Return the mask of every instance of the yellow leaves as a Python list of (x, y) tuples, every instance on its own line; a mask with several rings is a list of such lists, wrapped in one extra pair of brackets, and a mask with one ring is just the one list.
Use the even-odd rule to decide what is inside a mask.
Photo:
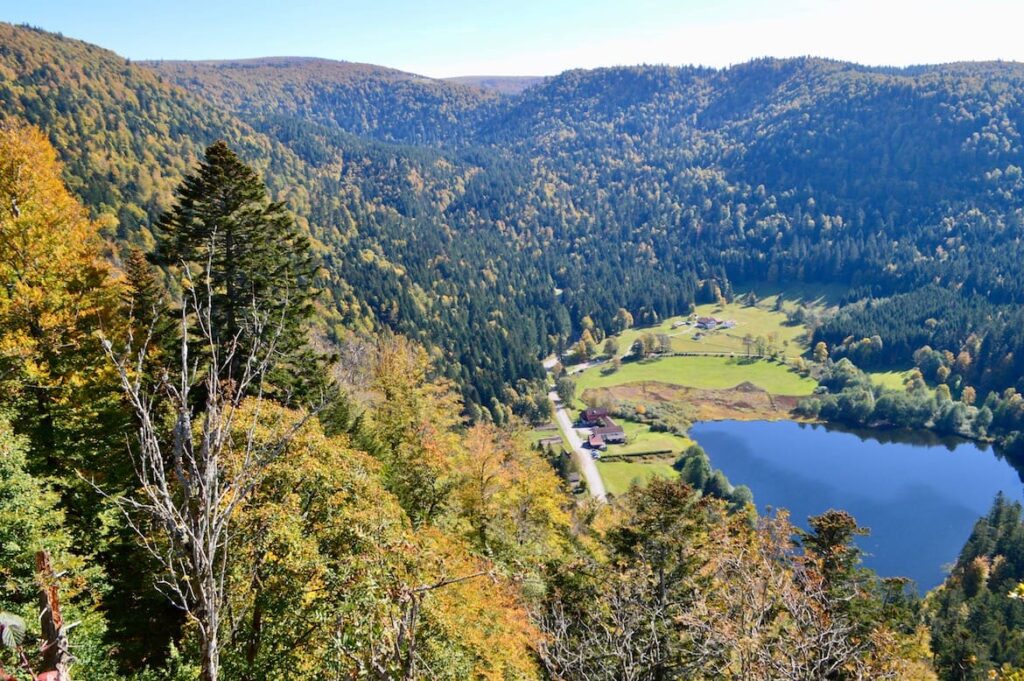
[[(268, 467), (255, 494), (235, 515), (231, 603), (236, 612), (252, 613), (259, 602), (262, 625), (289, 632), (328, 628), (284, 649), (271, 649), (278, 642), (267, 640), (259, 662), (285, 670), (320, 669), (332, 652), (331, 627), (339, 627), (357, 654), (394, 649), (411, 602), (420, 602), (416, 633), (421, 655), (449, 678), (507, 679), (537, 677), (532, 646), (537, 637), (514, 582), (502, 576), (491, 562), (474, 554), (470, 544), (452, 533), (447, 524), (412, 526), (394, 495), (384, 488), (384, 466), (365, 453), (352, 449), (346, 438), (326, 438), (316, 420), (304, 424), (290, 441), (286, 452)], [(301, 420), (300, 413), (265, 403), (258, 406), (261, 423), (254, 431), (258, 441), (272, 441)], [(257, 404), (250, 400), (233, 415), (240, 442), (257, 412)], [(451, 452), (432, 451), (428, 456), (450, 463)], [(486, 438), (472, 444), (479, 451), (496, 443)], [(515, 479), (530, 477), (529, 468), (515, 469)]]
[(562, 485), (549, 464), (536, 453), (525, 446), (521, 439), (490, 424), (478, 424), (468, 430), (453, 462), (457, 478), (453, 496), (457, 513), (470, 528), (470, 536), (490, 554), (510, 563), (536, 565), (546, 560), (557, 559), (565, 550), (571, 522)]
[(876, 640), (877, 647), (884, 652), (892, 659), (893, 669), (896, 673), (896, 678), (908, 681), (934, 681), (938, 678), (933, 669), (931, 662), (933, 655), (931, 647), (931, 640), (930, 631), (926, 625), (918, 625), (913, 632), (905, 634), (890, 634), (889, 642)]
[(490, 573), (488, 563), (472, 556), (464, 545), (434, 528), (427, 528), (418, 533), (418, 550), (425, 568), (419, 575), (423, 585), (447, 584), (430, 590), (424, 602), (429, 621), (444, 631), (446, 639), (464, 656), (471, 660), (472, 678), (482, 679), (533, 678), (538, 675), (531, 648), (539, 635), (530, 622), (529, 617), (515, 590), (510, 584)]
[(422, 177), (415, 167), (410, 167), (407, 172), (406, 179), (412, 189), (419, 193), (424, 191), (425, 185)]
[[(99, 330), (116, 331), (120, 288), (111, 278), (94, 225), (88, 220), (85, 210), (64, 187), (56, 153), (40, 130), (8, 121), (0, 126), (0, 363), (0, 395), (16, 399), (34, 391), (32, 419), (50, 419), (56, 429), (77, 424), (87, 428), (100, 405), (110, 406), (115, 398), (112, 368), (104, 359), (98, 335)], [(69, 457), (56, 450), (63, 444), (51, 437), (47, 454), (66, 462)], [(68, 447), (78, 447), (81, 433)]]

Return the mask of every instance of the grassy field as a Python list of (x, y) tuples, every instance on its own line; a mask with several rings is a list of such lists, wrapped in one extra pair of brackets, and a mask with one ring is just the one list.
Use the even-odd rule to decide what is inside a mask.
[[(586, 390), (606, 388), (619, 392), (635, 388), (648, 396), (659, 390), (682, 393), (677, 398), (699, 400), (697, 416), (705, 418), (785, 418), (799, 397), (811, 394), (817, 385), (815, 381), (791, 371), (788, 366), (768, 361), (747, 359), (742, 338), (774, 335), (785, 356), (791, 359), (802, 355), (807, 351), (805, 327), (788, 325), (785, 312), (796, 308), (798, 296), (787, 290), (783, 311), (774, 311), (777, 292), (762, 296), (758, 306), (746, 307), (739, 303), (697, 306), (694, 316), (710, 316), (736, 322), (736, 327), (702, 334), (697, 340), (694, 326), (671, 326), (685, 317), (668, 318), (659, 326), (630, 329), (618, 336), (619, 354), (626, 354), (633, 343), (644, 333), (669, 334), (674, 352), (733, 354), (737, 357), (691, 356), (671, 357), (626, 363), (616, 372), (604, 375), (599, 364), (573, 376), (577, 386), (575, 403), (578, 408), (585, 406), (581, 398)], [(642, 484), (656, 476), (671, 477), (677, 475), (668, 458), (622, 461), (598, 461), (598, 467), (609, 493), (622, 494), (635, 481)], [(605, 456), (661, 450), (683, 452), (693, 442), (686, 437), (652, 432), (648, 426), (622, 420), (621, 424), (627, 433), (627, 444), (610, 446)], [(770, 394), (728, 390), (747, 382)], [(825, 298), (804, 297), (811, 305), (822, 306), (829, 304)], [(619, 399), (637, 399), (626, 395)]]
[(875, 384), (888, 389), (901, 390), (905, 389), (904, 383), (910, 370), (895, 370), (884, 372), (869, 372), (868, 375)]
[(623, 428), (627, 436), (627, 443), (623, 445), (610, 445), (607, 452), (611, 455), (618, 454), (627, 454), (668, 450), (678, 453), (685, 451), (694, 442), (688, 438), (665, 432), (651, 432), (649, 425), (617, 419), (617, 421)]
[(569, 445), (562, 434), (560, 429), (556, 426), (550, 429), (542, 428), (534, 428), (526, 432), (526, 436), (531, 446), (535, 446), (540, 440), (552, 437), (557, 437), (561, 439), (563, 448), (568, 449), (572, 449)]
[(676, 476), (677, 472), (673, 469), (671, 463), (664, 461), (643, 462), (599, 461), (597, 465), (608, 492), (617, 495), (626, 492), (634, 481), (641, 485), (655, 476), (670, 478)]
[[(902, 391), (906, 389), (905, 380), (913, 369), (906, 369), (904, 370), (894, 370), (883, 372), (867, 372), (873, 383), (887, 389), (897, 390)], [(930, 384), (926, 386), (929, 393), (934, 394), (935, 388), (935, 384)]]
[[(797, 302), (788, 300), (783, 303), (783, 311), (773, 311), (777, 294), (761, 300), (756, 307), (748, 307), (736, 302), (723, 305), (709, 304), (696, 306), (695, 316), (712, 316), (719, 319), (736, 321), (736, 327), (701, 333), (701, 338), (695, 340), (697, 330), (691, 326), (683, 326), (673, 329), (672, 325), (678, 321), (686, 320), (688, 317), (674, 317), (666, 320), (658, 326), (628, 329), (618, 337), (620, 354), (627, 352), (635, 340), (645, 333), (668, 334), (672, 340), (673, 350), (679, 352), (717, 352), (745, 354), (743, 339), (748, 334), (753, 337), (764, 336), (775, 333), (786, 357), (798, 357), (806, 351), (805, 329), (801, 326), (787, 325), (785, 311), (795, 309)], [(821, 305), (823, 301), (815, 300), (812, 305)]]
[(603, 375), (599, 368), (591, 368), (575, 376), (578, 396), (589, 388), (599, 388), (643, 381), (655, 381), (702, 389), (728, 389), (745, 382), (751, 383), (773, 394), (792, 396), (810, 395), (816, 386), (815, 381), (798, 375), (786, 366), (766, 361), (747, 361), (739, 358), (682, 356), (626, 363), (615, 373)]

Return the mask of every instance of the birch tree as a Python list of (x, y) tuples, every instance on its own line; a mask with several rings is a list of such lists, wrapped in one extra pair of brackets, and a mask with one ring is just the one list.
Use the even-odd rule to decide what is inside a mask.
[[(155, 383), (145, 377), (148, 337), (135, 349), (131, 333), (126, 347), (119, 353), (108, 340), (104, 344), (119, 376), (124, 395), (137, 420), (138, 430), (132, 452), (138, 486), (136, 494), (115, 498), (127, 520), (162, 569), (157, 586), (188, 617), (198, 633), (203, 681), (216, 681), (220, 667), (222, 612), (226, 598), (233, 514), (258, 485), (267, 466), (281, 455), (293, 435), (309, 416), (291, 424), (272, 437), (255, 438), (256, 428), (274, 426), (263, 421), (264, 381), (277, 359), (276, 342), (282, 325), (265, 310), (251, 304), (246, 327), (253, 330), (243, 346), (239, 334), (219, 343), (213, 328), (213, 296), (209, 286), (199, 291), (186, 273), (185, 299), (181, 309), (179, 371), (165, 371)], [(227, 380), (227, 367), (238, 367)]]

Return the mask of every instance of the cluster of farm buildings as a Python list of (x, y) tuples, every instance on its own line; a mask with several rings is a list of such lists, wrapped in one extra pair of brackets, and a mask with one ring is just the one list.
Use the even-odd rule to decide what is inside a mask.
[(672, 328), (678, 328), (682, 326), (686, 326), (691, 324), (698, 329), (708, 331), (713, 331), (719, 329), (728, 329), (736, 326), (736, 322), (732, 320), (722, 320), (709, 316), (702, 316), (693, 321), (683, 321), (675, 322)]
[(580, 422), (582, 426), (592, 428), (587, 443), (591, 449), (604, 449), (607, 444), (621, 444), (626, 442), (625, 430), (613, 420), (606, 409), (596, 408), (589, 408), (580, 413)]

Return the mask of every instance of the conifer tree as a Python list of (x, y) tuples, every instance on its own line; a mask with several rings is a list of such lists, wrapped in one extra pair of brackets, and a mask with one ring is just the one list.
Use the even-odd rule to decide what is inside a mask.
[(143, 251), (131, 246), (125, 256), (123, 266), (126, 283), (126, 289), (123, 296), (129, 320), (130, 331), (137, 343), (148, 342), (151, 365), (164, 366), (173, 355), (178, 333), (177, 325), (171, 312), (167, 293)]
[[(227, 349), (237, 338), (239, 347), (221, 380), (235, 380), (241, 371), (238, 362), (247, 355), (260, 324), (275, 331), (274, 345), (278, 360), (268, 383), (281, 401), (305, 400), (324, 384), (324, 360), (307, 345), (306, 324), (313, 311), (315, 264), (308, 237), (302, 235), (282, 203), (271, 201), (258, 174), (238, 158), (225, 142), (219, 141), (208, 147), (198, 169), (184, 180), (176, 191), (177, 204), (160, 218), (157, 227), (158, 244), (153, 260), (163, 266), (185, 268), (196, 290), (211, 291), (212, 337), (216, 346)], [(261, 318), (254, 317), (253, 310), (261, 311)]]
[(152, 323), (162, 323), (161, 328), (165, 329), (170, 325), (166, 319), (158, 319), (166, 316), (168, 306), (165, 291), (159, 282), (144, 252), (137, 247), (130, 247), (124, 259), (123, 267), (128, 288), (125, 296), (126, 302), (131, 309), (131, 313), (138, 324), (138, 328), (142, 330)]

